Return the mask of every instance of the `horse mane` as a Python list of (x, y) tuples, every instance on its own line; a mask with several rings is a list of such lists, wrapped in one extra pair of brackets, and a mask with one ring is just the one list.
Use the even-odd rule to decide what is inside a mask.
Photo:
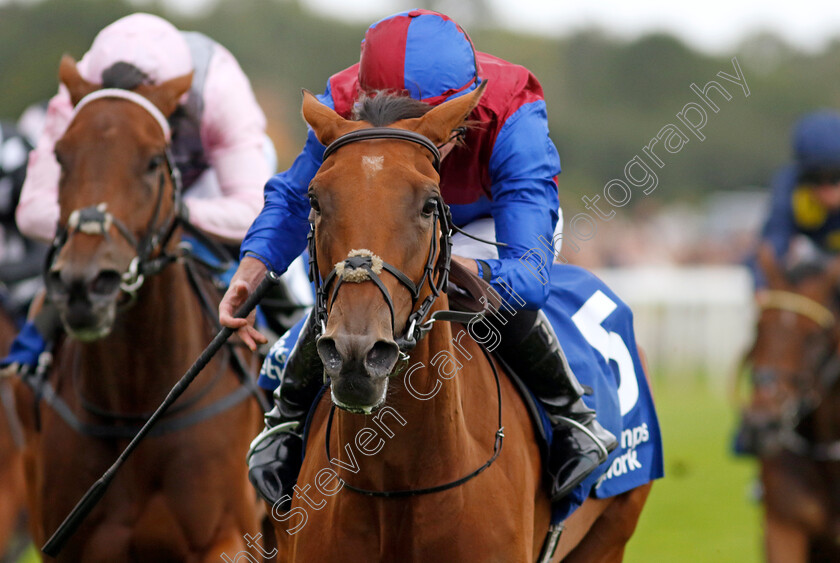
[(353, 120), (366, 121), (375, 127), (383, 127), (400, 120), (421, 117), (434, 106), (407, 96), (387, 91), (378, 90), (371, 93), (362, 93), (354, 105), (353, 112)]
[(149, 84), (151, 81), (147, 74), (132, 64), (124, 62), (116, 62), (102, 72), (102, 88), (117, 88), (131, 91), (144, 84)]

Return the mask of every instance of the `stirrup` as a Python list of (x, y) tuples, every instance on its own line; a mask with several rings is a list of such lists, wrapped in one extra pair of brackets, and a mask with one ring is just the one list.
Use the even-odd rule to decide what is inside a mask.
[[(617, 441), (613, 435), (609, 433), (613, 437), (613, 441), (609, 444), (606, 444), (591, 430), (585, 425), (573, 419), (566, 416), (559, 416), (552, 417), (578, 429), (588, 436), (594, 443), (600, 452), (599, 459), (600, 459), (599, 464), (604, 462), (609, 455), (609, 453), (617, 447)], [(596, 419), (593, 418), (593, 422), (597, 424)], [(610, 432), (605, 429), (601, 427), (606, 432)]]
[(260, 445), (268, 438), (281, 433), (296, 434), (295, 430), (300, 426), (300, 423), (296, 421), (290, 421), (271, 427), (267, 427), (254, 438), (250, 444), (248, 452), (246, 456), (246, 462), (249, 462), (252, 456)]

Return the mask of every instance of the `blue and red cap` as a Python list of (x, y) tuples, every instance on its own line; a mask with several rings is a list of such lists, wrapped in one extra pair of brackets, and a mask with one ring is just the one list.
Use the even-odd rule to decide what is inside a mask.
[(403, 92), (417, 99), (435, 106), (451, 97), (456, 97), (471, 91), (480, 83), (474, 47), (467, 33), (448, 16), (433, 11), (417, 9), (390, 16), (371, 25), (362, 41), (359, 71), (359, 83), (362, 90), (369, 92), (380, 90)]

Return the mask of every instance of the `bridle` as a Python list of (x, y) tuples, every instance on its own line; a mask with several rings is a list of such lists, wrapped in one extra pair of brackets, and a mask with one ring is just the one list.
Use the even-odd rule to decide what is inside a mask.
[[(347, 282), (357, 283), (370, 280), (378, 287), (389, 307), (393, 332), (395, 322), (393, 300), (379, 276), (384, 271), (390, 272), (412, 295), (412, 311), (407, 320), (407, 328), (402, 336), (395, 338), (400, 350), (401, 359), (407, 363), (408, 354), (431, 329), (436, 320), (466, 322), (481, 314), (439, 310), (429, 316), (429, 311), (440, 293), (446, 291), (450, 269), (453, 226), (449, 207), (437, 196), (434, 217), (435, 228), (440, 227), (440, 239), (432, 239), (424, 272), (419, 283), (415, 283), (397, 268), (387, 263), (367, 249), (352, 250), (345, 259), (334, 267), (322, 282), (317, 265), (314, 221), (310, 221), (308, 240), (310, 278), (316, 289), (316, 301), (314, 308), (316, 338), (325, 333), (329, 304), (333, 302), (342, 283)], [(369, 490), (353, 486), (339, 477), (343, 487), (363, 495), (382, 498), (402, 498), (437, 493), (457, 487), (473, 479), (493, 464), (501, 452), (504, 435), (502, 420), (502, 394), (498, 371), (492, 358), (486, 348), (481, 347), (495, 378), (498, 403), (498, 428), (494, 435), (494, 446), (492, 455), (484, 464), (462, 477), (441, 485), (416, 489), (383, 491)], [(440, 154), (438, 148), (427, 137), (407, 130), (378, 127), (353, 131), (340, 137), (327, 146), (323, 157), (324, 161), (340, 147), (353, 142), (378, 139), (391, 139), (416, 143), (432, 153), (435, 170), (440, 173)], [(325, 441), (327, 459), (331, 459), (329, 444), (335, 405), (332, 405), (328, 419)], [(415, 310), (421, 290), (427, 282), (431, 292)], [(434, 272), (438, 272), (437, 281), (433, 282)], [(327, 296), (331, 284), (334, 284), (331, 294)]]
[[(837, 323), (836, 315), (829, 308), (815, 300), (794, 292), (782, 290), (765, 290), (758, 295), (758, 304), (760, 311), (777, 310), (795, 313), (816, 323), (825, 337), (826, 344), (821, 351), (815, 366), (816, 377), (812, 379), (824, 389), (830, 389), (840, 377), (840, 357), (837, 350), (837, 339), (833, 336)], [(792, 411), (783, 416), (783, 423), (780, 432), (782, 441), (786, 447), (795, 453), (822, 460), (840, 460), (840, 440), (829, 444), (814, 443), (797, 432), (796, 427), (803, 418), (816, 410), (822, 399), (806, 399), (807, 390), (798, 398)], [(762, 369), (754, 371), (753, 382), (756, 387), (774, 387), (778, 385), (778, 374), (776, 370)], [(794, 377), (799, 382), (800, 377)]]
[[(142, 237), (138, 240), (123, 221), (109, 213), (105, 202), (72, 211), (66, 225), (60, 225), (46, 258), (45, 271), (49, 273), (57, 255), (71, 237), (78, 233), (103, 236), (108, 241), (112, 225), (122, 238), (135, 250), (135, 254), (121, 280), (120, 289), (132, 298), (143, 284), (146, 276), (157, 274), (167, 265), (177, 260), (180, 254), (170, 254), (164, 250), (171, 239), (175, 229), (185, 216), (185, 210), (182, 198), (182, 184), (179, 170), (174, 166), (169, 144), (171, 134), (168, 122), (159, 109), (143, 96), (135, 92), (114, 88), (105, 88), (87, 95), (76, 104), (68, 125), (75, 119), (81, 109), (93, 101), (105, 98), (116, 98), (132, 102), (146, 110), (159, 125), (166, 142), (164, 157), (158, 168), (158, 186), (154, 210)], [(167, 176), (173, 186), (173, 212), (164, 218), (160, 218)]]
[[(326, 329), (329, 305), (336, 299), (339, 288), (346, 282), (357, 283), (370, 280), (375, 284), (382, 294), (390, 310), (392, 333), (395, 328), (395, 311), (392, 297), (379, 276), (385, 270), (410, 292), (412, 300), (412, 312), (407, 319), (405, 333), (395, 339), (404, 360), (408, 354), (431, 328), (436, 318), (434, 314), (427, 320), (430, 310), (440, 293), (446, 291), (449, 276), (453, 230), (450, 209), (438, 196), (433, 214), (435, 229), (440, 228), (440, 239), (433, 237), (422, 277), (417, 284), (401, 271), (366, 249), (352, 250), (345, 259), (337, 264), (322, 281), (318, 270), (314, 220), (310, 220), (310, 230), (308, 235), (309, 267), (310, 278), (315, 286), (316, 296), (314, 308), (316, 337), (322, 336)], [(327, 146), (323, 156), (324, 161), (342, 146), (355, 142), (378, 139), (400, 140), (415, 143), (425, 148), (432, 154), (435, 171), (440, 171), (440, 153), (437, 146), (425, 136), (412, 131), (382, 127), (377, 127), (353, 131), (341, 136)], [(423, 287), (429, 285), (430, 294), (417, 306)]]

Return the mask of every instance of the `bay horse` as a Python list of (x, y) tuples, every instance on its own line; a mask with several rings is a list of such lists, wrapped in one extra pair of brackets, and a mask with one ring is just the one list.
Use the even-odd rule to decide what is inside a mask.
[[(271, 507), (282, 562), (336, 561), (363, 562), (536, 561), (549, 528), (550, 506), (534, 430), (523, 401), (499, 364), (477, 343), (489, 333), (475, 326), (482, 317), (460, 318), (465, 328), (453, 323), (445, 288), (450, 266), (450, 222), (439, 188), (438, 148), (467, 117), (483, 93), (484, 84), (471, 93), (439, 105), (420, 117), (393, 120), (389, 125), (346, 120), (305, 92), (302, 114), (326, 149), (324, 162), (309, 186), (312, 228), (309, 247), (314, 281), (322, 280), (314, 314), (321, 333), (317, 346), (331, 383), (311, 415), (303, 465), (288, 513)], [(625, 495), (601, 500), (589, 499), (568, 521), (554, 561), (619, 561), (650, 487), (646, 485)], [(400, 104), (399, 97), (382, 102)]]
[[(218, 330), (213, 321), (220, 293), (201, 266), (181, 250), (182, 231), (189, 226), (180, 213), (180, 183), (168, 153), (169, 128), (166, 120), (190, 86), (191, 74), (156, 85), (140, 85), (133, 90), (103, 89), (82, 79), (72, 58), (64, 56), (58, 73), (76, 109), (55, 151), (62, 170), (59, 188), (60, 223), (46, 274), (47, 292), (68, 335), (53, 348), (53, 369), (17, 384), (17, 402), (26, 432), (25, 464), (32, 536), (40, 544), (52, 534), (88, 488), (114, 460)], [(244, 459), (250, 438), (262, 426), (262, 409), (245, 384), (253, 359), (230, 347), (218, 354), (122, 467), (108, 491), (55, 560), (72, 562), (157, 561), (205, 562), (236, 558), (240, 551), (249, 551), (244, 535), (258, 531), (264, 511), (248, 481)]]
[[(25, 486), (22, 453), (23, 437), (15, 406), (11, 382), (0, 378), (0, 500), (0, 561), (15, 561), (16, 556), (23, 546), (18, 545), (25, 527)], [(17, 331), (14, 320), (0, 303), (0, 357), (6, 355)]]
[(765, 522), (765, 549), (768, 562), (840, 561), (840, 392), (840, 328), (838, 322), (840, 311), (840, 259), (804, 262), (785, 269), (779, 264), (771, 248), (765, 247), (759, 251), (759, 265), (767, 281), (767, 289), (758, 291), (757, 302), (760, 310), (754, 343), (748, 357), (752, 368), (753, 394), (745, 416), (747, 427), (752, 429), (750, 449), (759, 455)]

